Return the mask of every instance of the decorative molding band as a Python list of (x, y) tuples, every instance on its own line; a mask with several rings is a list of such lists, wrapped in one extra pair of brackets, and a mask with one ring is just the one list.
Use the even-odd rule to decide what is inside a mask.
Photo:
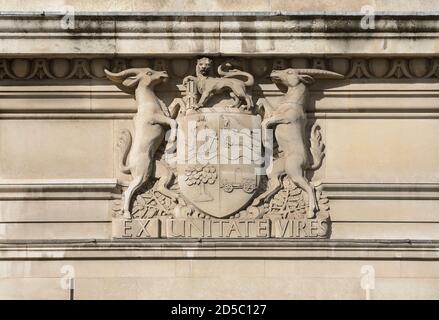
[[(121, 187), (127, 185), (127, 182), (114, 179), (37, 179), (39, 180), (14, 179), (8, 180), (4, 179), (0, 181), (0, 200), (18, 200), (41, 199), (49, 200), (70, 199), (93, 199), (110, 200), (120, 198), (121, 191)], [(321, 187), (327, 194), (329, 199), (417, 199), (424, 200), (428, 199), (435, 200), (439, 200), (439, 183), (361, 183), (339, 182), (323, 182)]]
[(79, 179), (75, 179), (69, 180), (65, 179), (39, 180), (13, 179), (9, 180), (3, 179), (0, 182), (0, 200), (28, 200), (32, 199), (45, 200), (74, 199), (85, 199), (110, 200), (115, 198), (114, 193), (120, 193), (118, 184), (116, 179), (93, 179), (89, 180)]
[(386, 199), (395, 200), (399, 199), (412, 200), (439, 200), (439, 183), (349, 183), (341, 182), (339, 183), (323, 183), (321, 188), (326, 192), (329, 199), (373, 199), (382, 200)]
[[(177, 33), (193, 33), (196, 28), (200, 34), (208, 32), (219, 34), (223, 37), (230, 33), (241, 33), (257, 35), (271, 34), (287, 36), (296, 33), (345, 33), (344, 37), (349, 36), (349, 33), (360, 33), (373, 35), (379, 33), (433, 33), (439, 31), (438, 12), (428, 12), (421, 13), (375, 12), (375, 26), (373, 30), (362, 28), (361, 21), (364, 16), (361, 12), (340, 13), (330, 12), (312, 12), (304, 13), (276, 11), (269, 12), (206, 12), (182, 13), (132, 12), (128, 13), (118, 12), (75, 12), (75, 28), (66, 31), (59, 22), (66, 15), (60, 12), (43, 12), (39, 14), (35, 12), (1, 12), (0, 19), (5, 22), (3, 26), (19, 23), (26, 32), (25, 35), (30, 36), (34, 33), (41, 33), (46, 32), (86, 36), (101, 34), (112, 36), (136, 33), (155, 34), (162, 32)], [(7, 34), (12, 29), (5, 27), (1, 27), (0, 32)]]
[[(0, 80), (17, 80), (21, 81), (50, 79), (58, 84), (60, 80), (85, 79), (106, 80), (104, 69), (108, 69), (114, 72), (118, 72), (127, 68), (148, 67), (158, 71), (165, 70), (169, 72), (172, 77), (180, 79), (195, 70), (195, 58), (178, 58), (174, 59), (130, 57), (122, 58), (59, 58), (51, 59), (45, 58), (24, 58), (0, 59)], [(291, 57), (289, 58), (240, 58), (242, 69), (253, 74), (258, 78), (265, 78), (273, 69), (298, 68), (313, 68), (329, 70), (342, 74), (348, 79), (379, 79), (383, 80), (394, 79), (422, 79), (439, 78), (439, 58), (413, 57), (402, 58), (398, 57), (354, 58), (325, 58)], [(224, 59), (219, 58), (217, 63)]]
[[(439, 81), (435, 78), (421, 80), (413, 79), (401, 79), (384, 82), (377, 80), (352, 79), (344, 80), (324, 80), (310, 87), (310, 104), (307, 111), (309, 118), (354, 119), (437, 119), (439, 115)], [(131, 119), (136, 110), (135, 100), (129, 95), (103, 80), (80, 80), (56, 81), (47, 79), (38, 81), (4, 80), (4, 85), (0, 85), (0, 119)], [(165, 85), (156, 91), (160, 96), (165, 98), (167, 104), (171, 103), (173, 97), (178, 97), (184, 94), (183, 88), (179, 85), (183, 79), (173, 78)], [(255, 101), (260, 97), (274, 97), (282, 94), (278, 87), (272, 84), (262, 82), (265, 78), (256, 78), (257, 84), (253, 91)], [(89, 82), (100, 82), (94, 84)]]
[[(107, 11), (103, 12), (89, 11), (82, 11), (75, 12), (75, 16), (82, 17), (123, 17), (127, 18), (140, 17), (203, 17), (207, 16), (218, 17), (278, 17), (282, 16), (299, 18), (304, 17), (314, 18), (317, 17), (364, 17), (364, 14), (358, 11), (299, 11), (277, 10), (265, 11), (261, 10), (255, 11), (215, 11), (191, 10), (189, 6), (184, 6), (185, 10), (173, 11)], [(375, 11), (374, 14), (377, 17), (403, 17), (407, 18), (420, 17), (434, 18), (439, 16), (439, 11), (435, 10), (423, 11), (395, 11), (387, 10), (385, 11)], [(0, 16), (9, 18), (18, 17), (28, 18), (33, 17), (40, 18), (41, 16), (50, 17), (61, 18), (65, 16), (65, 12), (59, 11), (8, 11), (0, 11)], [(200, 4), (196, 3), (194, 8), (199, 9)]]
[[(134, 117), (132, 113), (121, 112), (115, 113), (105, 112), (83, 113), (66, 113), (62, 112), (56, 113), (49, 113), (45, 112), (39, 113), (33, 113), (25, 110), (23, 113), (0, 113), (0, 119), (17, 120), (49, 120), (100, 120), (104, 119), (115, 120), (130, 120)], [(399, 113), (400, 109), (394, 112), (382, 112), (366, 113), (360, 109), (346, 112), (338, 112), (332, 113), (327, 111), (323, 112), (308, 113), (307, 116), (310, 119), (431, 119), (439, 119), (439, 112), (434, 113), (428, 112), (405, 112)]]
[(18, 241), (14, 240), (0, 240), (0, 260), (24, 260), (105, 259), (232, 259), (329, 259), (392, 260), (439, 260), (439, 241), (422, 241), (362, 240), (304, 240), (298, 241), (269, 239), (256, 241), (252, 240), (248, 241), (244, 240), (215, 241), (204, 239), (182, 240), (150, 239), (146, 242), (123, 240), (114, 241), (90, 239), (85, 240)]

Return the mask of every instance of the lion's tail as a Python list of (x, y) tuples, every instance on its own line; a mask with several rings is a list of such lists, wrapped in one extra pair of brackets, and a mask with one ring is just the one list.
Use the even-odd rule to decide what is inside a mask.
[(132, 143), (132, 137), (129, 131), (130, 130), (125, 129), (120, 132), (120, 135), (119, 140), (117, 145), (120, 150), (119, 163), (119, 167), (122, 172), (126, 174), (128, 174), (131, 172), (129, 167), (127, 163), (127, 159)]
[[(249, 73), (236, 69), (231, 69), (228, 71), (224, 71), (223, 69), (223, 65), (220, 65), (217, 70), (219, 75), (228, 78), (239, 76), (243, 76), (247, 77), (247, 80), (243, 84), (247, 87), (252, 86), (254, 83), (254, 77)], [(226, 66), (230, 67), (231, 65), (230, 63), (226, 63)]]

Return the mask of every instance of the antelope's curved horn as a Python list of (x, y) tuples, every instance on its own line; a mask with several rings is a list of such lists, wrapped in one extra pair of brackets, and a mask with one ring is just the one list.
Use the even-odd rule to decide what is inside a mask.
[(316, 78), (339, 79), (343, 79), (344, 77), (343, 75), (335, 72), (325, 70), (317, 69), (293, 69), (295, 70), (300, 74), (304, 74), (311, 75)]
[(113, 73), (109, 71), (106, 69), (104, 69), (105, 74), (106, 74), (109, 79), (115, 82), (120, 83), (128, 77), (128, 76), (135, 75), (139, 72), (136, 71), (136, 69), (127, 69), (122, 71), (118, 73)]

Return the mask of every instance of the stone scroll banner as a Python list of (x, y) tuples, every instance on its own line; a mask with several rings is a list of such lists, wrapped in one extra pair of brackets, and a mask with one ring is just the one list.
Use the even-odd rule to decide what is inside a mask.
[(226, 220), (220, 219), (163, 219), (156, 218), (152, 219), (113, 219), (113, 238), (118, 239), (137, 239), (160, 238), (190, 238), (233, 239), (246, 238), (250, 239), (265, 238), (294, 238), (298, 239), (315, 238), (325, 238), (329, 237), (329, 218), (323, 219), (258, 219), (246, 220), (230, 219)]

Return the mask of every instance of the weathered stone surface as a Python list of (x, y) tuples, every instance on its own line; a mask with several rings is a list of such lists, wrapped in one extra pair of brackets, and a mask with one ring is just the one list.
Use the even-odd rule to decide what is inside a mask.
[(200, 219), (170, 219), (166, 221), (166, 228), (164, 231), (164, 236), (170, 238), (211, 238), (215, 239), (230, 238), (269, 238), (271, 234), (270, 221), (261, 219), (253, 220), (226, 220), (208, 219), (204, 220)]
[(272, 221), (272, 233), (274, 237), (279, 238), (319, 238), (324, 237), (328, 235), (329, 227), (329, 221), (325, 220), (310, 220), (306, 219), (298, 220), (277, 219)]
[(113, 238), (136, 239), (143, 239), (156, 238), (160, 237), (160, 219), (115, 219), (112, 224), (113, 228), (112, 233)]
[(232, 220), (212, 219), (167, 219), (161, 222), (159, 219), (115, 219), (113, 222), (113, 238), (133, 239), (164, 238), (195, 238), (218, 239), (241, 239), (276, 238), (298, 239), (317, 238), (325, 238), (329, 236), (329, 221), (326, 219), (315, 219), (311, 220), (305, 219), (298, 220), (290, 219), (276, 219), (272, 221), (266, 219), (246, 220), (230, 219)]
[(0, 3), (4, 11), (22, 11), (26, 12), (33, 11), (42, 11), (53, 12), (65, 10), (65, 6), (72, 6), (75, 11), (102, 12), (120, 11), (125, 12), (156, 12), (160, 13), (197, 12), (205, 13), (212, 12), (271, 12), (281, 11), (290, 12), (356, 12), (360, 11), (362, 6), (369, 5), (374, 7), (378, 11), (415, 12), (423, 12), (439, 11), (439, 4), (434, 0), (416, 0), (404, 3), (403, 7), (399, 1), (377, 0), (317, 0), (313, 1), (291, 0), (245, 0), (231, 3), (227, 0), (198, 0), (194, 1), (182, 0), (129, 0), (101, 2), (95, 2), (80, 0), (35, 0), (31, 4), (24, 0), (14, 1), (2, 0)]
[[(284, 1), (280, 0), (234, 1), (69, 1), (1, 1), (0, 55), (0, 299), (48, 298), (68, 299), (65, 278), (74, 278), (76, 299), (211, 298), (295, 299), (438, 298), (439, 183), (438, 112), (439, 69), (437, 1)], [(273, 148), (274, 170), (264, 171), (262, 157)], [(373, 28), (364, 28), (364, 17), (374, 22)], [(176, 132), (176, 143), (170, 136), (169, 128)], [(226, 135), (232, 131), (239, 140)]]

